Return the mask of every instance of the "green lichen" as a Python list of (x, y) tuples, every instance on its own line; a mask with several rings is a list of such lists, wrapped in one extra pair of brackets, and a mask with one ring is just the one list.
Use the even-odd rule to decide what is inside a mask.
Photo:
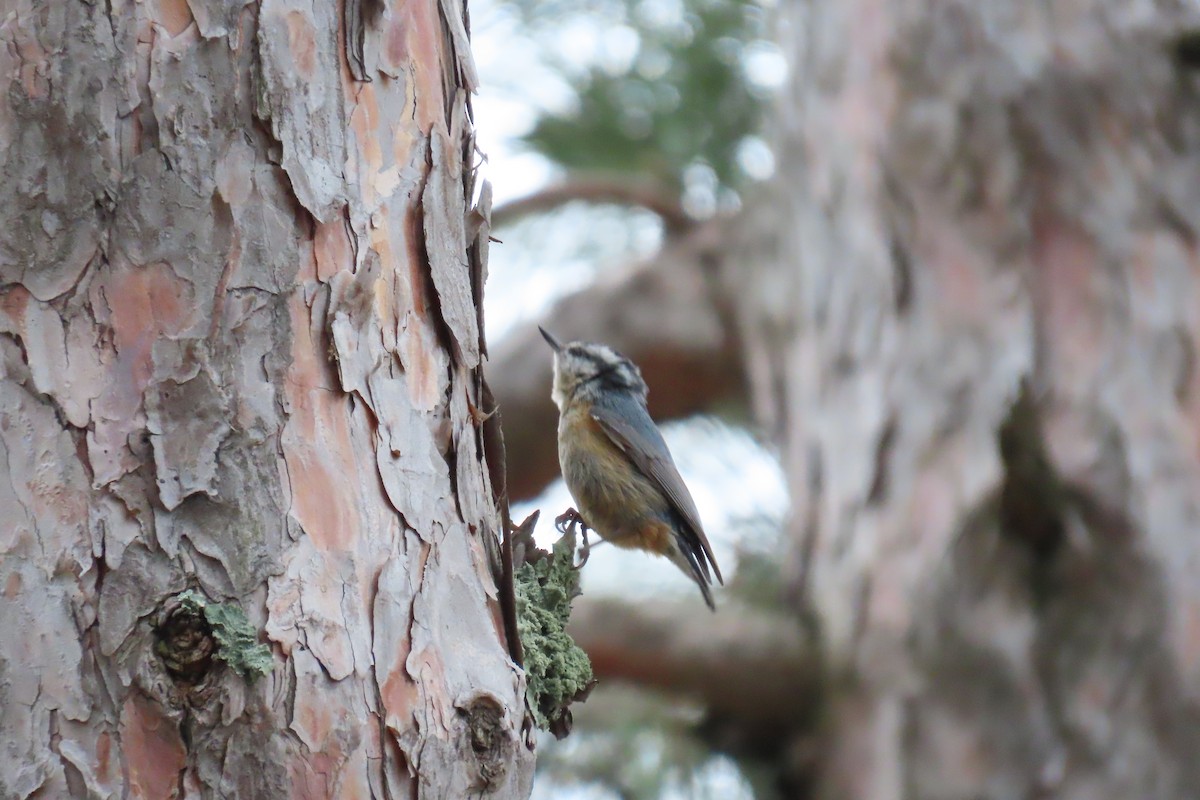
[(211, 628), (213, 638), (217, 643), (216, 657), (226, 663), (246, 679), (251, 681), (260, 676), (269, 674), (273, 667), (273, 658), (270, 647), (257, 641), (257, 632), (242, 609), (238, 605), (213, 603), (196, 591), (189, 590), (179, 595), (181, 608), (201, 614)]
[(570, 531), (555, 543), (550, 554), (521, 565), (514, 573), (518, 631), (523, 648), (527, 683), (527, 695), (538, 726), (543, 729), (553, 729), (569, 717), (568, 704), (584, 697), (594, 682), (590, 661), (565, 630), (572, 600), (579, 593), (579, 575), (573, 564), (576, 537)]

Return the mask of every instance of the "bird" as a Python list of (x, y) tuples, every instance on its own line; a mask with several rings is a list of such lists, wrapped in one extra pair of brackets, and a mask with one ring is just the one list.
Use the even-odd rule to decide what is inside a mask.
[(559, 411), (558, 448), (562, 477), (577, 507), (563, 515), (595, 531), (604, 540), (622, 548), (642, 550), (665, 557), (698, 585), (708, 608), (716, 610), (711, 589), (713, 577), (723, 585), (723, 579), (692, 498), (659, 431), (647, 411), (648, 388), (636, 364), (605, 344), (576, 341), (562, 343), (539, 325), (539, 330), (554, 352), (554, 375), (551, 397)]

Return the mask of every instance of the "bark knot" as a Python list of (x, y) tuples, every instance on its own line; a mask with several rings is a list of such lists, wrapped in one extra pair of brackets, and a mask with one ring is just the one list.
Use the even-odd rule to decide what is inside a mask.
[(181, 594), (167, 600), (162, 613), (162, 621), (155, 629), (155, 651), (162, 660), (168, 674), (179, 683), (194, 685), (200, 682), (210, 670), (216, 646), (210, 625), (204, 617), (202, 608), (190, 602)]
[(160, 614), (160, 622), (155, 628), (156, 641), (155, 648), (168, 672), (178, 683), (194, 686), (203, 681), (212, 668), (214, 658), (226, 663), (243, 677), (250, 680), (269, 673), (273, 665), (273, 658), (269, 647), (258, 643), (255, 630), (240, 607), (232, 604), (213, 603), (197, 591), (187, 590), (169, 599)]
[(503, 785), (509, 766), (515, 755), (515, 742), (513, 734), (505, 725), (503, 706), (492, 697), (482, 695), (474, 698), (464, 707), (459, 707), (459, 712), (466, 720), (468, 742), (477, 763), (478, 775), (478, 787), (485, 791), (491, 791)]
[(1041, 421), (1041, 412), (1029, 381), (1021, 382), (1019, 392), (997, 434), (998, 447), (1004, 469), (1004, 479), (1001, 489), (999, 515), (1005, 532), (1017, 539), (1026, 542), (1037, 556), (1047, 557), (1053, 554), (1064, 537), (1065, 525), (1063, 515), (1067, 500), (1066, 487), (1055, 469), (1047, 449)]

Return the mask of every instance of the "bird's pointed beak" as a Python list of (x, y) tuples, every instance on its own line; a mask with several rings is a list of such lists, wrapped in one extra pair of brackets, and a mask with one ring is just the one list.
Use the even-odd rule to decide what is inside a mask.
[(555, 352), (559, 352), (562, 346), (558, 340), (541, 326), (538, 326), (539, 331)]

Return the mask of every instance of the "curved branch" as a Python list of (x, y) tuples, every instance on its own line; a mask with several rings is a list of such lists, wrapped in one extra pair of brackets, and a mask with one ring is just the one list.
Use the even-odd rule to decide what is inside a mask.
[[(655, 419), (679, 418), (704, 411), (725, 400), (744, 400), (746, 390), (737, 338), (708, 275), (723, 256), (724, 230), (719, 222), (712, 222), (613, 280), (602, 281), (557, 303), (539, 322), (562, 340), (584, 339), (609, 343), (639, 364), (650, 387), (649, 407)], [(494, 348), (486, 375), (501, 409), (508, 465), (507, 484), (510, 497), (516, 501), (536, 494), (558, 474), (556, 435), (557, 413), (550, 399), (552, 358), (533, 322), (516, 329)]]
[(795, 618), (726, 603), (715, 615), (695, 602), (657, 600), (632, 605), (618, 600), (577, 598), (571, 617), (570, 633), (589, 655), (598, 678), (628, 681), (639, 685), (688, 695), (702, 702), (711, 714), (748, 730), (794, 729), (814, 712), (820, 690), (821, 666), (818, 652), (809, 644)]
[(662, 220), (668, 234), (679, 234), (698, 224), (683, 209), (676, 194), (656, 183), (642, 180), (621, 179), (609, 176), (576, 176), (518, 199), (500, 205), (492, 211), (491, 221), (494, 229), (509, 224), (527, 215), (550, 211), (573, 201), (583, 201), (593, 203), (607, 203), (644, 208), (658, 215)]

